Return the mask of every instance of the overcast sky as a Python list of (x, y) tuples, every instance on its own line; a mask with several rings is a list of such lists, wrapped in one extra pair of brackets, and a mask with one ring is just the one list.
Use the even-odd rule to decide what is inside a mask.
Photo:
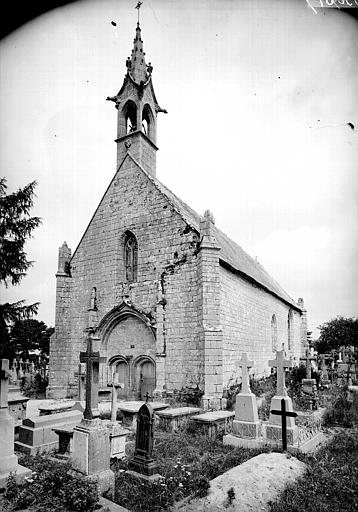
[[(214, 213), (216, 225), (259, 261), (294, 299), (304, 297), (310, 329), (318, 336), (317, 326), (337, 315), (356, 316), (358, 309), (358, 182), (358, 21), (337, 9), (312, 11), (305, 0), (260, 1), (250, 0), (144, 0), (141, 10), (141, 24), (146, 60), (153, 64), (153, 82), (159, 104), (169, 112), (158, 116), (158, 138), (157, 177), (201, 215), (208, 208)], [(38, 319), (54, 326), (55, 294), (58, 247), (66, 240), (73, 252), (115, 172), (116, 159), (116, 112), (113, 104), (104, 99), (119, 92), (125, 73), (125, 61), (132, 48), (137, 18), (136, 1), (83, 0), (49, 12), (21, 27), (0, 42), (1, 58), (1, 175), (6, 175), (10, 192), (35, 179), (39, 182), (33, 212), (44, 220), (26, 247), (30, 259), (36, 262), (19, 287), (1, 291), (1, 302), (27, 298), (28, 302), (41, 301)]]

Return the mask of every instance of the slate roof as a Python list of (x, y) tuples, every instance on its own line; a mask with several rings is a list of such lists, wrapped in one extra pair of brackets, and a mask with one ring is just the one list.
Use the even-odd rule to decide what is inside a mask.
[[(267, 290), (287, 303), (292, 306), (297, 310), (302, 311), (298, 305), (282, 288), (269, 274), (260, 263), (250, 256), (236, 243), (214, 225), (213, 226), (213, 233), (221, 249), (219, 256), (221, 262), (228, 265), (232, 271), (238, 273), (243, 277)], [(175, 209), (189, 225), (199, 232), (201, 216), (179, 198), (156, 178), (153, 177), (144, 171), (153, 182), (158, 189), (166, 196)]]

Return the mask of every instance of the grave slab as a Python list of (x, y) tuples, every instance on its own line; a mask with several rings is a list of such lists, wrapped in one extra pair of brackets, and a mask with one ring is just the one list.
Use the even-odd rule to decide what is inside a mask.
[(61, 413), (29, 418), (25, 419), (19, 429), (19, 440), (15, 442), (15, 448), (19, 451), (29, 454), (44, 453), (58, 449), (59, 445), (59, 438), (53, 430), (55, 428), (70, 428), (80, 423), (83, 414), (79, 411), (69, 411)]
[(208, 412), (194, 416), (189, 420), (195, 423), (202, 433), (211, 439), (215, 439), (218, 434), (221, 430), (230, 431), (232, 430), (233, 419), (236, 414), (232, 411), (212, 411)]
[[(117, 402), (117, 408), (122, 412), (123, 418), (123, 424), (128, 427), (136, 431), (138, 411), (145, 402), (143, 401), (126, 401), (124, 402)], [(171, 405), (163, 402), (149, 402), (154, 412), (160, 411), (166, 409)]]
[(163, 430), (173, 432), (179, 428), (191, 417), (202, 413), (202, 409), (193, 407), (181, 407), (179, 408), (171, 408), (156, 412), (156, 416), (158, 417), (158, 427)]

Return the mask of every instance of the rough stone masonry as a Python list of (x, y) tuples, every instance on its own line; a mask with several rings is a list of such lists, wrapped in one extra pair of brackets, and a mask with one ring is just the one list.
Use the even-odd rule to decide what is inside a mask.
[(284, 342), (288, 356), (298, 361), (303, 352), (306, 339), (306, 314), (302, 298), (295, 302), (271, 277), (260, 264), (215, 226), (214, 219), (209, 210), (201, 217), (163, 185), (156, 177), (156, 134), (157, 114), (166, 111), (159, 106), (153, 89), (152, 66), (147, 68), (140, 27), (138, 23), (131, 57), (126, 64), (127, 73), (118, 94), (107, 99), (114, 102), (117, 110), (117, 170), (74, 253), (65, 242), (60, 249), (57, 275), (55, 332), (51, 341), (48, 397), (76, 396), (79, 353), (85, 349), (88, 329), (92, 332), (93, 348), (107, 361), (99, 366), (99, 388), (106, 388), (116, 372), (119, 383), (125, 383), (120, 395), (127, 399), (141, 399), (147, 392), (154, 397), (188, 386), (200, 388), (209, 407), (219, 408), (224, 389), (242, 376), (235, 364), (238, 354), (247, 351), (256, 362), (253, 373), (258, 376), (270, 371), (266, 363)]

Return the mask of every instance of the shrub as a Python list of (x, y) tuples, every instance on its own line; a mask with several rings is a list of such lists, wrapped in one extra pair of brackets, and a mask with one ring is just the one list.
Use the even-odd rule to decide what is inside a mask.
[(44, 378), (38, 373), (33, 377), (23, 377), (21, 383), (21, 390), (27, 397), (34, 398), (44, 398), (46, 394), (46, 389), (48, 385), (48, 377)]
[(21, 464), (30, 468), (33, 472), (30, 478), (25, 479), (22, 483), (17, 483), (15, 478), (11, 474), (8, 480), (4, 497), (10, 510), (17, 510), (31, 506), (36, 506), (36, 510), (40, 512), (46, 512), (50, 510), (54, 512), (63, 512), (64, 510), (82, 512), (93, 510), (98, 500), (98, 493), (96, 484), (88, 481), (81, 477), (69, 473), (70, 467), (69, 463), (65, 464), (56, 462), (39, 455), (34, 457), (26, 455), (21, 458)]
[(327, 409), (324, 415), (323, 421), (326, 426), (330, 426), (339, 425), (345, 427), (358, 426), (358, 397), (357, 392), (353, 395), (355, 399), (351, 399), (347, 387), (340, 389), (335, 399), (334, 398), (332, 403), (328, 405)]

